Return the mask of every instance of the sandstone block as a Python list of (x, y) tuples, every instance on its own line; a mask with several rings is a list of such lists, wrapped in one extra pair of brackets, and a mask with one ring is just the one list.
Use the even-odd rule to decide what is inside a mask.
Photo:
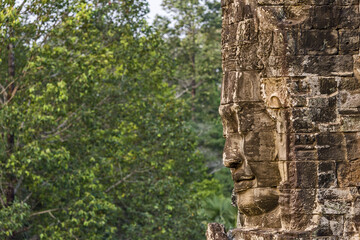
[(339, 53), (343, 55), (348, 54), (357, 54), (359, 50), (359, 35), (356, 30), (355, 32), (353, 29), (341, 29), (343, 30), (339, 30)]
[(223, 79), (220, 112), (223, 122), (226, 141), (224, 151), (224, 165), (229, 167), (234, 183), (234, 194), (239, 212), (237, 229), (230, 232), (234, 240), (296, 239), (309, 240), (358, 240), (360, 236), (360, 71), (359, 43), (360, 11), (359, 0), (222, 0), (223, 14), (222, 50), (223, 66)]
[(302, 32), (300, 38), (299, 48), (304, 49), (304, 54), (309, 55), (333, 55), (338, 53), (338, 32), (335, 30), (319, 30), (313, 29), (311, 30), (307, 30)]
[(338, 163), (337, 168), (338, 182), (340, 187), (358, 187), (360, 186), (359, 182), (360, 176), (360, 159), (355, 159), (357, 160), (342, 162)]

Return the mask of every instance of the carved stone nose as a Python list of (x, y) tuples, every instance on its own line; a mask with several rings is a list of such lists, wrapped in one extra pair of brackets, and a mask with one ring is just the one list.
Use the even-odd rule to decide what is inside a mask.
[(238, 168), (236, 167), (241, 166), (244, 160), (242, 159), (229, 159), (225, 157), (227, 156), (224, 156), (223, 159), (223, 165), (228, 168)]
[(227, 137), (226, 140), (223, 153), (223, 163), (225, 167), (232, 168), (237, 168), (237, 167), (242, 165), (243, 164), (245, 159), (243, 151), (243, 137), (239, 134), (232, 134)]
[(233, 180), (236, 182), (252, 180), (256, 179), (255, 178), (255, 176), (252, 171), (249, 165), (245, 162), (244, 163), (240, 168), (234, 170), (232, 174)]

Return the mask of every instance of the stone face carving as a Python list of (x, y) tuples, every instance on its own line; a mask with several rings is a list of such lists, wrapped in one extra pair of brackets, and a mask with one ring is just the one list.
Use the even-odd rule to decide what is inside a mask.
[[(230, 169), (234, 184), (234, 194), (236, 198), (236, 204), (240, 212), (248, 218), (240, 218), (241, 224), (257, 226), (258, 222), (258, 216), (272, 211), (278, 207), (279, 193), (278, 187), (281, 179), (278, 164), (278, 154), (275, 147), (276, 141), (276, 123), (269, 115), (263, 102), (259, 101), (242, 101), (244, 102), (232, 103), (220, 106), (219, 110), (223, 120), (224, 132), (226, 139), (223, 156), (223, 164)], [(279, 225), (279, 221), (263, 221), (262, 225), (271, 226)]]
[(223, 164), (229, 168), (234, 182), (234, 201), (239, 211), (237, 228), (228, 233), (235, 239), (335, 239), (351, 240), (360, 239), (360, 70), (359, 40), (360, 12), (359, 0), (222, 0), (223, 18), (222, 44), (223, 62), (223, 77), (221, 103), (219, 110), (223, 122), (224, 136), (226, 140), (223, 157)]

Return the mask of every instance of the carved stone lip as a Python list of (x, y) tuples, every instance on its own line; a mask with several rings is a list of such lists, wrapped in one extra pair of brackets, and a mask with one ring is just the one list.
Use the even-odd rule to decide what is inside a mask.
[(242, 181), (234, 183), (234, 192), (236, 193), (240, 193), (252, 188), (255, 184), (255, 181), (253, 180), (242, 180)]

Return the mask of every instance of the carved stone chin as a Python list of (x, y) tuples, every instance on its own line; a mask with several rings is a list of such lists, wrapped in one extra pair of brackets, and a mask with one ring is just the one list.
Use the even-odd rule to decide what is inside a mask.
[(237, 193), (237, 206), (239, 211), (244, 214), (248, 216), (254, 216), (263, 214), (269, 212), (273, 210), (278, 206), (279, 192), (277, 189), (271, 188), (253, 188), (255, 189), (250, 189), (243, 192)]

